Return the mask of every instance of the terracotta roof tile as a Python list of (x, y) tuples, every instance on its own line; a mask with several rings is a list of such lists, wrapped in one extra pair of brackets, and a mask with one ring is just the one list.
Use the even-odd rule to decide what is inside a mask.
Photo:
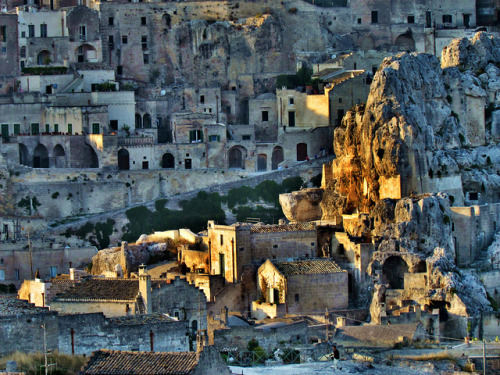
[(316, 259), (300, 260), (285, 262), (271, 261), (281, 273), (285, 276), (297, 275), (314, 274), (322, 274), (344, 272), (335, 262), (330, 259), (325, 259)]
[(197, 365), (198, 361), (198, 357), (196, 352), (135, 352), (106, 350), (102, 349), (94, 352), (85, 367), (80, 373), (82, 375), (172, 375), (187, 375), (191, 373)]
[(250, 233), (272, 233), (279, 232), (302, 231), (311, 231), (316, 229), (315, 223), (309, 222), (305, 223), (294, 224), (282, 225), (261, 225), (253, 226)]
[[(68, 290), (63, 293), (56, 296), (54, 300), (63, 299), (67, 299), (78, 300), (82, 299), (89, 300), (135, 300), (138, 294), (139, 288), (139, 279), (106, 279), (94, 278), (82, 282), (75, 285), (75, 287)], [(151, 283), (152, 288), (157, 288), (161, 285), (167, 283), (166, 280), (152, 280)]]

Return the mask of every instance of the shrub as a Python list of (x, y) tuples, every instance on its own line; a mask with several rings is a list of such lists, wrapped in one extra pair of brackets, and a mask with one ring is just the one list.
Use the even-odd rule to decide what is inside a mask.
[(52, 194), (52, 199), (57, 199), (59, 195), (59, 192), (56, 192)]

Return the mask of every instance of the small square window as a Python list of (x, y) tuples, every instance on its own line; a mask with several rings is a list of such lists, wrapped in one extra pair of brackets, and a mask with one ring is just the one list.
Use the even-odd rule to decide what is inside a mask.
[(2, 53), (6, 53), (7, 51), (6, 52), (7, 48), (6, 47), (2, 47), (1, 50)]
[(141, 25), (145, 26), (146, 24), (147, 26), (147, 21), (146, 17), (141, 17)]
[(300, 300), (299, 294), (295, 294), (295, 302), (299, 302)]
[(289, 99), (289, 105), (294, 105), (294, 99), (295, 98), (291, 97)]
[(128, 36), (122, 36), (122, 44), (127, 44), (128, 42)]
[(269, 115), (268, 111), (262, 111), (262, 121), (265, 122), (263, 121), (268, 121), (269, 119)]
[(361, 24), (362, 23), (362, 19), (360, 18), (358, 18), (357, 21), (358, 24)]
[(375, 24), (378, 23), (378, 11), (372, 11), (371, 14), (371, 23)]
[(205, 102), (205, 96), (204, 95), (200, 95), (200, 104), (204, 104)]
[(108, 20), (108, 24), (109, 26), (113, 26), (114, 24), (114, 17), (109, 17)]
[(243, 135), (242, 138), (242, 140), (251, 140), (251, 135)]
[(407, 17), (407, 23), (412, 24), (416, 23), (415, 22), (415, 16), (411, 15)]
[(445, 23), (451, 24), (452, 22), (452, 15), (446, 14), (445, 13), (442, 17), (442, 22)]
[(149, 64), (149, 55), (147, 54), (143, 54), (143, 60), (144, 64)]

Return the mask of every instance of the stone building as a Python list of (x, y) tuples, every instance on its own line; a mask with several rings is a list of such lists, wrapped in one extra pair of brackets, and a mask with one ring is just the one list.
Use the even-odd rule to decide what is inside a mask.
[(330, 259), (320, 258), (322, 259), (307, 259), (282, 262), (269, 259), (259, 267), (257, 274), (257, 283), (262, 296), (262, 302), (252, 302), (252, 315), (257, 316), (267, 314), (274, 318), (278, 311), (270, 312), (274, 306), (278, 310), (280, 305), (284, 305), (284, 314), (307, 314), (322, 313), (326, 310), (336, 310), (348, 308), (347, 272), (343, 270), (334, 262)]
[(72, 288), (54, 297), (50, 303), (50, 310), (70, 314), (101, 312), (108, 317), (130, 316), (138, 314), (144, 314), (159, 313), (166, 314), (181, 321), (187, 321), (194, 335), (200, 329), (206, 329), (207, 324), (206, 317), (206, 298), (203, 292), (193, 285), (179, 278), (172, 280), (158, 279), (152, 280), (143, 266), (139, 270), (138, 279), (106, 279), (94, 278), (78, 283)]
[(15, 77), (19, 75), (19, 57), (18, 50), (19, 48), (17, 34), (17, 29), (18, 17), (14, 14), (8, 14), (0, 13), (0, 48), (2, 52), (0, 55), (0, 93), (5, 94), (13, 92), (16, 86)]
[(98, 350), (104, 347), (113, 350), (170, 351), (182, 352), (190, 350), (189, 330), (187, 321), (178, 321), (161, 314), (156, 314), (122, 317), (106, 318), (102, 313), (78, 314), (67, 314), (63, 315), (12, 297), (3, 296), (0, 300), (0, 328), (3, 334), (3, 339), (0, 343), (0, 355), (7, 355), (16, 350), (31, 353), (44, 351), (44, 334), (47, 350), (55, 350), (67, 354), (90, 355), (92, 351)]

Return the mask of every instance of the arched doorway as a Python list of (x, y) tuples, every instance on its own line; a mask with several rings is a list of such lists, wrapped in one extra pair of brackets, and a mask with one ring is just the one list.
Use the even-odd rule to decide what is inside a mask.
[(118, 152), (118, 166), (119, 170), (129, 170), (130, 168), (129, 154), (128, 150), (124, 149), (120, 149)]
[(412, 36), (410, 31), (410, 33), (399, 35), (396, 39), (394, 44), (397, 46), (399, 51), (403, 51), (412, 52), (416, 50), (415, 45), (415, 41)]
[(174, 156), (170, 153), (164, 153), (162, 157), (162, 168), (168, 168), (172, 169), (175, 168), (175, 160)]
[(34, 151), (33, 158), (33, 167), (36, 168), (49, 168), (49, 160), (47, 148), (43, 145), (42, 144), (38, 144)]
[(307, 154), (307, 144), (303, 143), (300, 143), (296, 145), (297, 151), (297, 161), (302, 161), (306, 160)]
[(152, 125), (151, 119), (151, 115), (147, 114), (144, 114), (143, 119), (143, 128), (151, 128), (151, 123)]
[(49, 65), (52, 61), (50, 52), (46, 50), (43, 50), (38, 54), (37, 59), (37, 64), (40, 65)]
[(273, 149), (272, 158), (272, 170), (274, 170), (278, 169), (280, 163), (283, 162), (284, 158), (284, 156), (282, 147), (278, 146), (277, 146)]
[(93, 148), (93, 147), (87, 144), (85, 144), (87, 159), (89, 161), (88, 168), (99, 168), (99, 162), (97, 154)]
[(359, 45), (360, 49), (361, 49), (364, 51), (372, 50), (375, 49), (375, 41), (373, 37), (369, 36), (365, 36), (360, 40)]
[(66, 168), (67, 164), (66, 163), (66, 158), (64, 148), (59, 144), (54, 147), (53, 152), (54, 167), (57, 168)]
[(142, 128), (142, 118), (140, 114), (135, 114), (135, 128), (138, 129)]
[(389, 283), (389, 289), (404, 289), (404, 274), (408, 272), (408, 266), (406, 262), (400, 257), (396, 256), (392, 256), (387, 258), (382, 267), (382, 271), (385, 281)]
[(245, 148), (240, 146), (233, 146), (229, 151), (229, 168), (235, 168), (244, 169), (244, 160), (246, 159), (246, 155), (247, 153)]
[(29, 153), (27, 148), (24, 144), (20, 143), (19, 146), (19, 163), (22, 165), (26, 166), (30, 166)]
[(198, 330), (198, 324), (197, 320), (193, 320), (191, 323), (191, 330), (193, 334), (196, 334)]
[(257, 170), (260, 171), (266, 171), (267, 169), (267, 155), (265, 154), (260, 154), (258, 155), (257, 164)]

